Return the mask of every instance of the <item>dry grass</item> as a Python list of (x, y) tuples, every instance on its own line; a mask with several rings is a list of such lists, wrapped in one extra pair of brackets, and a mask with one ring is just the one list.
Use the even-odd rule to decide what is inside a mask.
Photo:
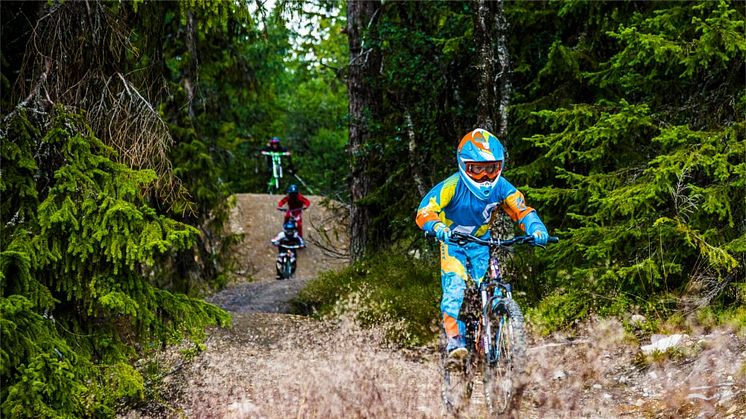
[[(299, 316), (276, 314), (235, 315), (233, 331), (214, 330), (205, 352), (172, 377), (168, 407), (149, 410), (156, 413), (130, 412), (127, 417), (322, 418), (443, 418), (440, 400), (440, 366), (434, 346), (407, 352), (387, 345), (382, 330), (360, 329), (347, 306), (344, 317), (319, 321)], [(621, 324), (614, 320), (589, 321), (581, 328), (582, 336), (574, 339), (558, 334), (530, 345), (525, 387), (517, 417), (541, 418), (588, 417), (743, 417), (746, 404), (746, 341), (723, 330), (693, 342), (697, 349), (687, 352), (691, 357), (662, 357), (652, 364), (633, 363), (640, 345), (626, 336)], [(484, 417), (478, 376), (475, 397), (466, 417)]]
[(538, 342), (529, 351), (530, 359), (523, 410), (524, 415), (539, 417), (618, 417), (622, 416), (674, 418), (689, 417), (742, 417), (746, 412), (746, 375), (738, 371), (746, 360), (746, 340), (725, 330), (705, 335), (695, 332), (691, 335), (700, 337), (688, 341), (685, 346), (656, 356), (640, 357), (638, 344), (625, 337), (623, 326), (615, 320), (596, 320), (585, 323), (583, 336), (572, 341), (561, 335), (550, 336), (549, 342)]
[[(349, 320), (320, 322), (297, 316), (266, 314), (236, 316), (234, 331), (217, 331), (205, 352), (176, 379), (182, 388), (169, 408), (154, 416), (181, 417), (317, 418), (324, 417), (343, 418), (366, 417), (440, 417), (439, 372), (436, 363), (384, 347), (383, 332), (362, 330)], [(140, 416), (131, 411), (130, 417)]]

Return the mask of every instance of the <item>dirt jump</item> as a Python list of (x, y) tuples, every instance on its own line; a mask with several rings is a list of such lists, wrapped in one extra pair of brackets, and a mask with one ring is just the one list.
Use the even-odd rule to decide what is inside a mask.
[[(441, 404), (441, 368), (435, 345), (408, 351), (388, 345), (381, 331), (361, 328), (347, 317), (323, 320), (288, 314), (289, 303), (307, 281), (327, 270), (345, 267), (345, 211), (338, 204), (322, 205), (320, 197), (310, 197), (312, 205), (304, 217), (304, 235), (310, 244), (300, 253), (296, 278), (275, 280), (274, 261), (277, 251), (268, 241), (280, 230), (283, 214), (275, 209), (279, 196), (240, 194), (231, 217), (231, 230), (245, 235), (239, 253), (238, 281), (207, 299), (229, 311), (233, 317), (232, 329), (211, 329), (204, 350), (187, 362), (172, 354), (156, 359), (168, 372), (162, 376), (156, 400), (139, 409), (127, 412), (123, 417), (214, 418), (428, 418), (450, 417)], [(705, 330), (678, 337), (673, 348), (645, 353), (645, 348), (674, 340), (673, 335), (633, 338), (639, 331), (628, 331), (619, 320), (591, 320), (566, 333), (530, 339), (527, 368), (519, 406), (506, 417), (545, 418), (571, 417), (638, 418), (746, 418), (746, 339), (729, 329)], [(472, 405), (457, 416), (472, 418), (486, 417), (478, 381)]]

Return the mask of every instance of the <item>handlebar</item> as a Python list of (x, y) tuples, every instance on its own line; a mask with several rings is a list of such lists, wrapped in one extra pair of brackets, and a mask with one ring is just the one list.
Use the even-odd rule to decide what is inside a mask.
[(289, 212), (293, 213), (305, 211), (306, 209), (306, 207), (301, 207), (293, 209), (290, 209), (281, 207), (277, 207), (276, 210), (284, 212)]
[(276, 246), (281, 247), (288, 249), (299, 249), (304, 247), (306, 246), (296, 245), (283, 245), (278, 243)]
[(292, 154), (288, 151), (284, 152), (264, 151), (260, 151), (260, 154), (268, 156), (288, 156)]
[[(450, 241), (454, 242), (460, 245), (463, 245), (469, 242), (475, 243), (486, 246), (497, 247), (508, 247), (517, 244), (533, 244), (535, 237), (530, 235), (516, 236), (511, 239), (503, 240), (490, 238), (485, 240), (472, 235), (453, 231), (451, 235)], [(559, 238), (554, 236), (550, 236), (547, 241), (547, 243), (559, 243)], [(436, 237), (435, 233), (425, 232), (426, 237)]]

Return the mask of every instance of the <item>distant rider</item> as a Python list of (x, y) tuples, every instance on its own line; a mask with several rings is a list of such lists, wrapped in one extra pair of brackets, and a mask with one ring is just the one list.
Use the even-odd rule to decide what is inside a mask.
[(265, 153), (272, 152), (276, 152), (283, 153), (286, 159), (285, 161), (287, 170), (291, 175), (294, 174), (294, 171), (291, 158), (292, 153), (288, 149), (287, 147), (281, 145), (280, 138), (278, 137), (272, 137), (268, 143), (260, 150), (260, 153), (266, 156), (267, 163), (269, 172), (272, 173), (272, 158)]
[(533, 236), (535, 245), (546, 245), (549, 233), (534, 209), (526, 205), (523, 194), (504, 178), (500, 176), (504, 161), (504, 150), (499, 140), (491, 133), (482, 129), (475, 129), (464, 136), (457, 148), (458, 171), (438, 184), (422, 198), (416, 217), (417, 225), (424, 231), (434, 233), (440, 242), (442, 294), (441, 309), (447, 341), (447, 349), (450, 359), (463, 359), (468, 353), (465, 343), (465, 324), (458, 318), (464, 296), (467, 266), (474, 281), (481, 282), (487, 271), (489, 260), (489, 248), (475, 243), (468, 243), (462, 246), (450, 240), (452, 231), (474, 235), (481, 238), (489, 238), (489, 222), (493, 212), (499, 206), (526, 233)]
[[(281, 263), (280, 256), (289, 250), (291, 250), (294, 259), (297, 260), (297, 249), (293, 248), (289, 249), (284, 246), (296, 246), (305, 247), (305, 242), (297, 233), (295, 221), (291, 219), (283, 224), (283, 231), (279, 232), (271, 241), (273, 245), (278, 247), (278, 256), (276, 262), (277, 279), (281, 279)], [(293, 268), (292, 273), (294, 274), (297, 265), (293, 262)]]
[(298, 233), (301, 237), (303, 235), (302, 212), (308, 208), (311, 204), (311, 202), (299, 192), (299, 187), (295, 184), (291, 184), (287, 190), (287, 195), (278, 202), (278, 209), (283, 209), (282, 207), (287, 204), (287, 210), (285, 214), (284, 221), (285, 223), (291, 219), (295, 219)]

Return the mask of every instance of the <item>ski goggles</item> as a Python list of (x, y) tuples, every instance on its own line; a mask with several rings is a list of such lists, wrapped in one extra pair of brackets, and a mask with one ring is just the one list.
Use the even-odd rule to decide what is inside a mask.
[(502, 166), (502, 161), (488, 161), (484, 162), (465, 162), (466, 174), (472, 179), (478, 182), (491, 181), (495, 180), (500, 174)]

